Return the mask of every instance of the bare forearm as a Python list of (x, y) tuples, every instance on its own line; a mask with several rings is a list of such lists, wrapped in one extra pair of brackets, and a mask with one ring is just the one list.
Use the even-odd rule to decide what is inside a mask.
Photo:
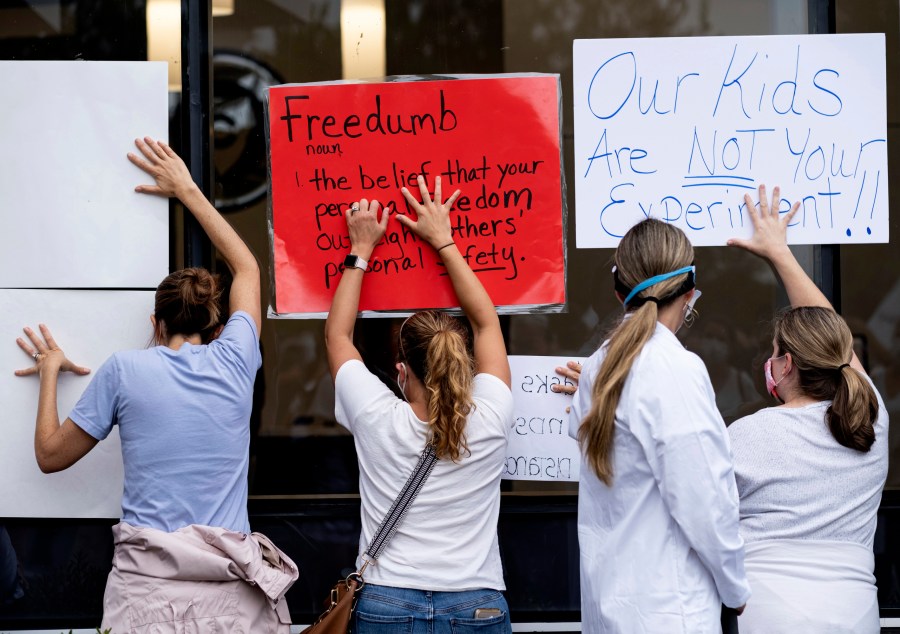
[(455, 245), (442, 249), (439, 253), (444, 263), (460, 305), (476, 331), (495, 326), (499, 327), (499, 320), (493, 303), (481, 282), (468, 265)]
[(59, 370), (54, 368), (45, 368), (40, 374), (40, 388), (34, 440), (35, 446), (35, 453), (39, 464), (44, 464), (44, 458), (52, 451), (52, 438), (58, 431), (60, 427), (60, 421), (58, 412), (57, 391), (57, 385)]
[(769, 258), (769, 262), (784, 286), (792, 306), (816, 306), (832, 308), (830, 302), (805, 272), (789, 248), (786, 246), (776, 252)]
[(241, 274), (258, 275), (258, 264), (254, 256), (243, 240), (232, 227), (210, 203), (195, 184), (191, 183), (189, 187), (177, 193), (179, 199), (188, 209), (201, 225), (212, 243), (225, 260), (234, 276)]
[(326, 345), (332, 344), (339, 338), (352, 341), (358, 310), (364, 272), (357, 268), (349, 268), (344, 270), (333, 298), (332, 305), (327, 318), (325, 327)]
[[(364, 270), (351, 266), (344, 269), (333, 299), (325, 327), (325, 335), (328, 360), (333, 379), (336, 380), (338, 371), (343, 364), (351, 360), (361, 360), (359, 352), (353, 344), (353, 333), (359, 306), (360, 295), (363, 282)], [(377, 215), (380, 207), (378, 202), (361, 199), (345, 213), (351, 247), (350, 254), (369, 262), (375, 248), (385, 234), (389, 219), (389, 209), (383, 210), (380, 221)]]

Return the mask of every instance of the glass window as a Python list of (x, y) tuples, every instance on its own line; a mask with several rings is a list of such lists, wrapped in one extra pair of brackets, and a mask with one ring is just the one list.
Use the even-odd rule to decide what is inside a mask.
[[(562, 78), (565, 164), (570, 214), (574, 209), (572, 93), (572, 42), (573, 38), (807, 33), (807, 2), (720, 0), (696, 3), (679, 0), (658, 0), (636, 4), (627, 0), (463, 0), (448, 1), (336, 0), (238, 2), (233, 15), (214, 19), (216, 162), (219, 201), (229, 204), (229, 218), (261, 257), (268, 252), (265, 197), (248, 195), (265, 175), (265, 149), (261, 99), (264, 86), (274, 82), (313, 82), (361, 75), (527, 72), (558, 72)], [(263, 495), (356, 493), (357, 470), (352, 440), (333, 420), (333, 392), (325, 358), (321, 321), (268, 320), (263, 328), (264, 379), (259, 386), (260, 411), (251, 493)], [(771, 348), (768, 324), (775, 309), (785, 302), (768, 267), (750, 255), (721, 248), (697, 249), (698, 280), (705, 294), (698, 307), (702, 318), (679, 336), (707, 362), (722, 412), (729, 421), (767, 405), (760, 366)], [(568, 243), (568, 311), (561, 314), (518, 315), (505, 318), (510, 354), (585, 355), (592, 353), (621, 313), (608, 276), (611, 250), (574, 249), (574, 216), (570, 216)], [(358, 325), (358, 343), (368, 361), (392, 384), (396, 320), (368, 319)], [(574, 492), (573, 484), (513, 482), (505, 485), (509, 491)], [(345, 48), (375, 43), (365, 54), (374, 65), (362, 69)], [(796, 250), (812, 271), (813, 247), (800, 247)]]
[[(570, 213), (574, 213), (572, 98), (572, 40), (578, 38), (778, 34), (808, 32), (807, 7), (835, 6), (838, 32), (887, 32), (889, 78), (896, 76), (899, 14), (897, 2), (775, 0), (281, 0), (214, 0), (213, 60), (216, 203), (264, 262), (268, 261), (266, 173), (263, 96), (267, 85), (392, 74), (491, 73), (530, 71), (560, 73), (563, 92), (563, 149)], [(325, 358), (321, 320), (265, 320), (262, 335), (264, 365), (257, 381), (253, 425), (251, 486), (254, 527), (268, 533), (310, 571), (289, 596), (295, 617), (312, 618), (335, 570), (350, 561), (358, 534), (357, 467), (352, 438), (333, 421), (333, 392)], [(180, 65), (179, 0), (33, 0), (0, 6), (0, 59), (116, 60), (171, 59), (175, 71), (170, 99), (172, 145), (179, 147), (181, 100), (177, 87)], [(5, 626), (68, 627), (95, 625), (111, 553), (108, 521), (4, 520), (0, 524), (0, 622)], [(774, 311), (787, 302), (768, 268), (752, 256), (722, 248), (697, 249), (700, 320), (678, 336), (707, 363), (721, 410), (728, 422), (770, 403), (764, 392), (760, 366), (771, 350), (769, 322)], [(577, 538), (574, 528), (575, 486), (565, 484), (508, 482), (500, 528), (513, 612), (578, 619)], [(885, 245), (840, 248), (842, 309), (857, 337), (858, 349), (892, 415), (900, 409), (900, 255)], [(576, 250), (573, 214), (568, 222), (568, 311), (560, 314), (520, 315), (503, 318), (511, 354), (590, 355), (620, 313), (608, 275), (611, 250)], [(391, 383), (397, 320), (370, 319), (358, 325), (358, 343), (368, 361)], [(897, 151), (897, 85), (888, 84), (889, 149)], [(183, 264), (181, 214), (173, 214), (172, 268)], [(817, 249), (802, 246), (795, 250), (807, 271), (814, 271)], [(328, 508), (293, 501), (308, 496), (335, 500)], [(897, 589), (885, 584), (882, 606), (896, 604)], [(900, 489), (900, 472), (894, 460), (887, 487)], [(897, 576), (883, 556), (878, 579)], [(892, 544), (880, 527), (875, 552)], [(548, 578), (556, 581), (549, 593), (540, 583)], [(889, 162), (896, 171), (900, 156)]]
[[(267, 85), (393, 74), (488, 73), (535, 71), (560, 73), (563, 92), (563, 149), (570, 213), (574, 213), (572, 98), (572, 40), (578, 38), (778, 34), (808, 32), (807, 8), (834, 5), (838, 32), (887, 32), (888, 77), (897, 76), (899, 11), (896, 2), (775, 0), (269, 0), (214, 0), (213, 60), (216, 203), (264, 262), (268, 261), (266, 170), (263, 95)], [(253, 425), (251, 488), (254, 523), (308, 566), (312, 576), (295, 587), (290, 598), (295, 615), (314, 616), (334, 570), (350, 561), (358, 534), (357, 467), (352, 438), (334, 422), (332, 389), (319, 320), (265, 320), (262, 336), (264, 366), (257, 381)], [(0, 59), (13, 60), (171, 60), (170, 141), (180, 146), (180, 0), (33, 0), (0, 6)], [(0, 622), (5, 626), (68, 627), (95, 625), (111, 553), (108, 520), (3, 520), (0, 524)], [(787, 302), (768, 268), (752, 256), (722, 248), (697, 249), (700, 320), (678, 336), (707, 363), (721, 410), (728, 422), (770, 403), (764, 392), (760, 366), (770, 351), (770, 320), (774, 311)], [(499, 534), (505, 551), (512, 609), (519, 615), (547, 613), (577, 621), (578, 589), (573, 484), (508, 482)], [(858, 350), (893, 416), (900, 408), (900, 256), (887, 245), (840, 248), (839, 274), (842, 309), (857, 338)], [(621, 313), (608, 276), (611, 250), (576, 250), (573, 214), (568, 222), (568, 311), (563, 313), (503, 317), (511, 354), (588, 355)], [(370, 319), (358, 325), (358, 344), (367, 360), (391, 383), (397, 320)], [(891, 578), (891, 541), (881, 527), (876, 543), (880, 579)], [(181, 214), (172, 214), (172, 267), (184, 264)], [(896, 153), (897, 85), (888, 83), (889, 150)], [(807, 271), (814, 271), (818, 250), (802, 246), (795, 250)], [(333, 507), (308, 506), (295, 499), (309, 496), (331, 498)], [(881, 606), (896, 605), (897, 589), (884, 584)], [(900, 470), (894, 460), (887, 487), (900, 490)], [(548, 577), (557, 581), (549, 593), (539, 583)], [(892, 435), (892, 453), (896, 454), (899, 434)], [(889, 162), (897, 170), (900, 156)]]
[[(102, 608), (102, 597), (113, 551), (109, 520), (78, 520), (35, 518), (0, 518), (0, 628), (55, 628), (59, 631), (98, 625)], [(170, 95), (170, 141), (177, 148), (179, 144), (180, 66), (172, 56), (180, 57), (180, 1), (175, 0), (36, 0), (27, 2), (5, 2), (0, 5), (0, 60), (51, 60), (140, 61), (148, 59), (148, 48), (163, 46), (158, 59), (171, 59), (175, 78)], [(182, 249), (174, 246), (181, 232), (177, 220), (172, 223), (172, 261), (174, 266)], [(122, 161), (131, 147), (131, 139), (124, 139)], [(34, 424), (30, 421), (15, 420), (15, 424)]]
[[(840, 247), (840, 280), (842, 313), (850, 325), (855, 337), (857, 352), (881, 395), (892, 420), (900, 420), (900, 252), (889, 244), (860, 246), (850, 245)], [(877, 1), (863, 4), (841, 1), (836, 3), (837, 32), (841, 33), (884, 32), (886, 36), (887, 77), (895, 77), (900, 63), (900, 13), (897, 2)], [(897, 182), (893, 177), (900, 169), (900, 137), (896, 134), (900, 119), (900, 96), (896, 82), (887, 81), (888, 180), (891, 184)], [(887, 489), (900, 489), (900, 434), (895, 424), (890, 432), (891, 461), (887, 484)], [(889, 223), (893, 242), (900, 231), (900, 223), (895, 214)], [(889, 189), (890, 207), (894, 209), (900, 192), (896, 186)]]

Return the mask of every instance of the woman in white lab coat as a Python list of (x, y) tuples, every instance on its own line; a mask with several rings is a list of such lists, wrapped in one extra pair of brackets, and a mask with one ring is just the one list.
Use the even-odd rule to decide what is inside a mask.
[(636, 225), (624, 236), (616, 252), (614, 274), (616, 294), (626, 310), (624, 318), (601, 347), (585, 362), (571, 410), (570, 430), (582, 449), (578, 525), (581, 560), (582, 626), (584, 632), (637, 633), (720, 632), (720, 604), (741, 610), (751, 594), (743, 568), (743, 543), (738, 532), (738, 499), (725, 425), (716, 407), (714, 393), (704, 363), (681, 345), (675, 334), (686, 318), (691, 321), (696, 297), (693, 249), (683, 232), (671, 225), (651, 218)]

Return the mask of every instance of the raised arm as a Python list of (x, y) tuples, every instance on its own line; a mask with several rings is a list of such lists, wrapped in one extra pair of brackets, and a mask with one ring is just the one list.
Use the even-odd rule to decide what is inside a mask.
[[(361, 356), (353, 342), (353, 334), (358, 311), (359, 300), (364, 276), (364, 270), (356, 267), (346, 267), (338, 284), (325, 325), (325, 340), (329, 365), (333, 380), (342, 365), (352, 359), (361, 360)], [(350, 254), (369, 262), (376, 246), (385, 234), (390, 215), (390, 208), (384, 208), (380, 222), (378, 216), (379, 202), (363, 199), (345, 212), (351, 244)]]
[(257, 335), (261, 327), (260, 273), (256, 259), (239, 235), (208, 201), (194, 182), (184, 162), (166, 143), (146, 137), (134, 140), (143, 157), (128, 153), (129, 160), (155, 179), (156, 185), (137, 185), (135, 192), (178, 198), (197, 220), (229, 267), (233, 278), (229, 299), (230, 314), (240, 310), (249, 314), (257, 325)]
[(440, 177), (436, 177), (434, 199), (430, 196), (423, 177), (419, 175), (418, 182), (422, 202), (417, 201), (404, 186), (401, 191), (410, 205), (416, 212), (417, 220), (413, 221), (408, 216), (398, 215), (398, 221), (432, 246), (443, 261), (461, 308), (469, 319), (473, 329), (476, 372), (494, 375), (510, 386), (511, 377), (505, 344), (495, 306), (478, 278), (468, 265), (453, 240), (449, 215), (454, 202), (461, 192), (457, 190), (443, 203)]
[(69, 419), (60, 425), (57, 398), (57, 383), (60, 372), (68, 371), (78, 375), (87, 375), (90, 369), (72, 363), (61, 350), (47, 327), (41, 323), (39, 335), (30, 328), (23, 329), (29, 341), (19, 338), (16, 341), (20, 348), (35, 361), (32, 367), (14, 372), (18, 376), (30, 376), (39, 373), (40, 381), (39, 398), (35, 429), (34, 449), (39, 468), (45, 473), (53, 473), (67, 468), (78, 461), (99, 442)]
[[(832, 305), (803, 269), (787, 245), (786, 235), (788, 226), (800, 207), (800, 202), (795, 202), (790, 211), (784, 214), (780, 213), (780, 188), (776, 186), (773, 190), (771, 205), (768, 200), (765, 185), (759, 185), (759, 204), (758, 209), (749, 195), (745, 195), (745, 204), (754, 229), (752, 237), (748, 240), (734, 238), (727, 241), (727, 245), (744, 249), (766, 260), (783, 284), (792, 307), (805, 306), (816, 306), (834, 309)], [(865, 375), (864, 368), (854, 353), (850, 365)]]

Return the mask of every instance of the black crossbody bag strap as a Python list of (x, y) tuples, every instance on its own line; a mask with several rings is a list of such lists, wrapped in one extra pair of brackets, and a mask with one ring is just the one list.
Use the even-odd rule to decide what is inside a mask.
[(429, 443), (423, 451), (415, 468), (384, 518), (367, 548), (363, 557), (363, 564), (359, 571), (360, 576), (370, 563), (374, 563), (381, 554), (395, 533), (409, 508), (419, 493), (438, 460), (433, 446)]

